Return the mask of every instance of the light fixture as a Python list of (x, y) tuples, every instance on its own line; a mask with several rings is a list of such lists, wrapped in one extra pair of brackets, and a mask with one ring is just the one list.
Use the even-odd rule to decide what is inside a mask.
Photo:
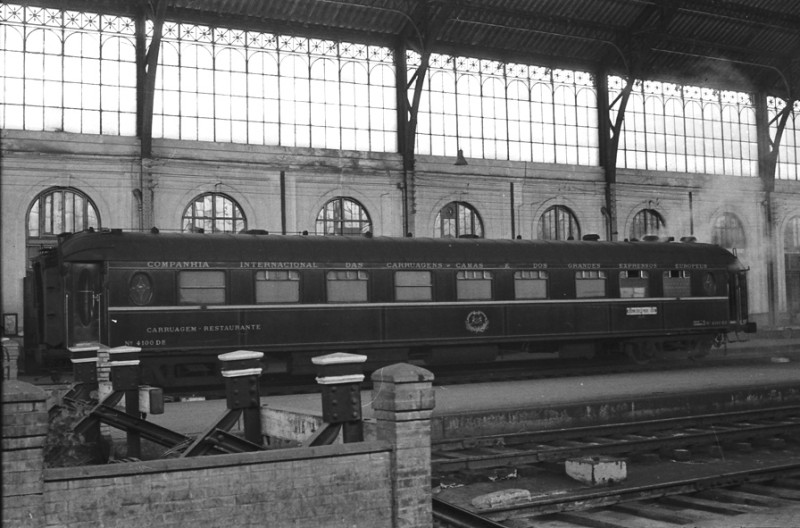
[(458, 149), (457, 154), (457, 158), (454, 164), (454, 165), (459, 166), (463, 166), (468, 164), (463, 154), (463, 150), (462, 149)]

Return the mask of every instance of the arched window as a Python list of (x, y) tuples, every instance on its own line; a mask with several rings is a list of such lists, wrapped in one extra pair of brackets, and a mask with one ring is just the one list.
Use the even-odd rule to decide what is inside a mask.
[(205, 193), (195, 198), (184, 211), (182, 218), (182, 231), (187, 232), (224, 233), (235, 233), (247, 229), (247, 222), (242, 210), (238, 203), (227, 195), (220, 193)]
[(746, 247), (746, 240), (742, 224), (736, 216), (730, 213), (724, 213), (718, 217), (714, 223), (712, 230), (712, 243), (725, 248), (742, 248)]
[(568, 208), (560, 205), (549, 207), (542, 215), (539, 224), (539, 239), (546, 240), (578, 240), (581, 238), (580, 229), (577, 219), (572, 211)]
[(435, 221), (435, 237), (446, 237), (483, 238), (484, 235), (482, 221), (476, 210), (470, 205), (464, 202), (460, 202), (454, 201), (449, 203), (442, 208), (438, 214)]
[(633, 219), (630, 234), (630, 238), (640, 240), (647, 235), (658, 235), (665, 226), (665, 222), (659, 213), (652, 209), (643, 209), (636, 214)]
[(26, 239), (27, 255), (29, 259), (35, 257), (41, 248), (52, 247), (56, 245), (56, 236), (61, 233), (68, 232), (78, 232), (90, 228), (99, 229), (101, 224), (97, 209), (93, 202), (82, 192), (73, 188), (51, 188), (41, 193), (31, 204), (27, 217), (27, 235)]
[(790, 219), (787, 225), (785, 232), (784, 247), (787, 252), (796, 253), (800, 253), (800, 216), (797, 216)]
[(316, 234), (321, 235), (356, 235), (365, 234), (372, 231), (372, 224), (366, 209), (356, 200), (346, 197), (338, 197), (325, 204), (318, 214), (316, 222)]

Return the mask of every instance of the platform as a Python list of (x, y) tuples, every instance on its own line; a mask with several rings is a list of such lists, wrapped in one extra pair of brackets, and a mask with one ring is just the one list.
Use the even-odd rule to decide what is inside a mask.
[[(436, 405), (433, 417), (433, 440), (556, 428), (682, 415), (699, 412), (793, 403), (800, 401), (800, 346), (794, 349), (782, 348), (779, 354), (768, 354), (749, 360), (745, 365), (720, 367), (700, 362), (697, 368), (651, 372), (610, 374), (564, 378), (435, 386)], [(198, 433), (225, 410), (225, 400), (167, 403), (165, 414), (148, 417), (154, 422), (185, 434)], [(296, 416), (298, 427), (316, 428), (303, 423), (303, 416), (310, 421), (320, 421), (321, 402), (319, 393), (262, 397), (262, 405), (273, 412)], [(366, 390), (362, 394), (363, 415), (368, 421), (371, 417), (372, 391)]]

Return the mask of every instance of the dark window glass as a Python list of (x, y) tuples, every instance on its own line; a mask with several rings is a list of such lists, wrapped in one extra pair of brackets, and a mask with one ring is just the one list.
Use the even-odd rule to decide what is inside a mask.
[(195, 198), (184, 211), (182, 221), (182, 230), (186, 232), (225, 233), (235, 233), (247, 229), (247, 223), (241, 208), (235, 200), (221, 193), (206, 193)]
[(372, 223), (366, 209), (354, 199), (345, 197), (338, 197), (325, 204), (317, 216), (316, 225), (316, 234), (321, 235), (361, 235), (372, 231)]
[(200, 271), (183, 271), (179, 272), (179, 294), (178, 299), (180, 304), (223, 304), (225, 301), (225, 275), (224, 271), (206, 270)]
[(476, 210), (470, 205), (464, 202), (450, 202), (440, 210), (435, 220), (434, 237), (461, 237), (482, 238), (484, 234), (482, 221)]
[(428, 271), (399, 271), (394, 273), (395, 289), (395, 301), (428, 301), (432, 300), (432, 274)]
[(597, 298), (606, 296), (606, 272), (597, 270), (576, 271), (576, 298)]
[(539, 224), (539, 239), (544, 240), (581, 240), (580, 229), (577, 219), (572, 211), (568, 208), (560, 205), (549, 207), (542, 215)]
[(724, 213), (715, 220), (712, 230), (712, 243), (725, 248), (742, 248), (746, 247), (746, 241), (743, 226), (739, 219), (734, 215), (730, 213)]
[(659, 235), (665, 226), (665, 222), (659, 213), (652, 209), (645, 209), (638, 212), (633, 219), (630, 234), (631, 239), (641, 240), (647, 235)]

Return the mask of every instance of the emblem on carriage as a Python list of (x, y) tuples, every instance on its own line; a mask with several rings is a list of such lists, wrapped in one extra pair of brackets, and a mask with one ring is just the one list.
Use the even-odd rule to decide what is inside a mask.
[(131, 279), (129, 285), (129, 297), (132, 303), (138, 306), (143, 306), (149, 304), (152, 299), (153, 294), (151, 281), (147, 276), (141, 273), (135, 273)]
[(486, 314), (479, 310), (470, 312), (467, 316), (465, 322), (467, 330), (476, 334), (482, 333), (487, 330), (489, 324), (489, 320)]

